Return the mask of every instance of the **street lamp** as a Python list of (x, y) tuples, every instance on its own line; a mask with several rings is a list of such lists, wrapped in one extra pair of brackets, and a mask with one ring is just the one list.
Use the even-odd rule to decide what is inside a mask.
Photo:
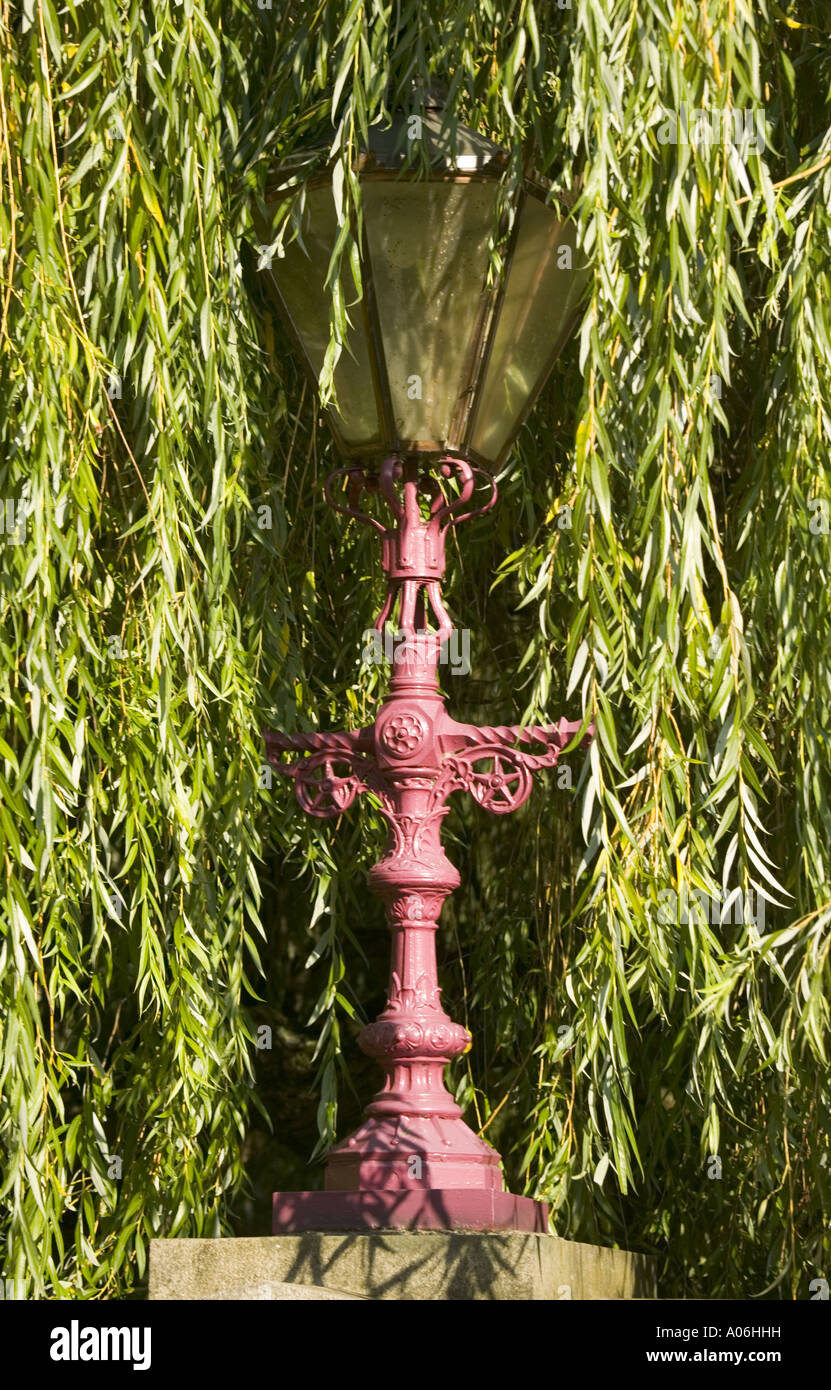
[[(358, 167), (363, 208), (360, 266), (364, 291), (334, 373), (337, 402), (328, 406), (329, 423), (346, 463), (326, 480), (330, 505), (379, 531), (388, 592), (375, 629), (396, 620), (399, 635), (390, 687), (372, 726), (360, 730), (287, 735), (267, 730), (268, 757), (278, 772), (293, 779), (299, 805), (316, 818), (339, 816), (362, 792), (373, 792), (389, 827), (386, 852), (369, 873), (369, 887), (385, 904), (392, 940), (388, 1001), (379, 1019), (362, 1030), (358, 1043), (384, 1070), (384, 1081), (357, 1131), (328, 1152), (324, 1191), (274, 1194), (273, 1230), (407, 1228), (546, 1231), (547, 1205), (505, 1192), (497, 1153), (467, 1126), (442, 1077), (448, 1062), (471, 1047), (470, 1035), (443, 1012), (437, 978), (435, 936), (443, 899), (461, 883), (440, 842), (448, 795), (464, 789), (487, 811), (507, 814), (529, 798), (534, 770), (552, 766), (584, 727), (580, 721), (533, 727), (466, 725), (450, 718), (436, 676), (442, 648), (454, 631), (441, 597), (447, 529), (492, 507), (497, 491), (491, 473), (505, 457), (571, 330), (583, 282), (571, 226), (546, 205), (543, 182), (525, 178), (501, 262), (492, 275), (489, 248), (508, 159), (504, 150), (462, 125), (451, 140), (438, 99), (428, 98), (419, 117), (398, 115), (386, 131), (373, 130)], [(311, 172), (313, 155), (276, 174), (268, 193), (272, 206), (303, 184), (298, 236), (263, 274), (316, 386), (329, 340), (327, 273), (338, 232), (331, 166)], [(408, 140), (419, 140), (420, 170), (407, 157)], [(372, 496), (387, 506), (386, 520), (366, 509)]]

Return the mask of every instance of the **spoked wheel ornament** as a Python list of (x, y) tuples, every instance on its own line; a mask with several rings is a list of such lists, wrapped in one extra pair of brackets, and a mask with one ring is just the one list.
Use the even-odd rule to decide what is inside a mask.
[[(307, 758), (294, 775), (297, 800), (306, 813), (319, 818), (326, 818), (341, 814), (351, 806), (361, 785), (346, 762), (337, 763), (325, 753)], [(345, 775), (337, 775), (335, 770), (337, 766), (346, 769)]]
[(492, 770), (488, 772), (478, 772), (471, 778), (470, 791), (479, 804), (494, 814), (506, 814), (518, 808), (529, 798), (532, 788), (531, 771), (523, 764), (506, 763), (498, 753), (492, 756)]

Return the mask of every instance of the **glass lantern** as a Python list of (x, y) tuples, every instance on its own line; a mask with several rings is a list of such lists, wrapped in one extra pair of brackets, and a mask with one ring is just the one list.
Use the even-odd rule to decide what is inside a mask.
[[(373, 456), (453, 454), (493, 471), (501, 465), (573, 328), (586, 275), (575, 245), (574, 227), (546, 204), (547, 185), (536, 178), (525, 178), (498, 274), (489, 276), (489, 245), (498, 226), (497, 205), (508, 156), (497, 144), (459, 124), (452, 141), (438, 100), (429, 97), (419, 118), (399, 114), (387, 130), (373, 129), (358, 166), (363, 206), (360, 256), (364, 298), (347, 309), (351, 325), (333, 375), (337, 402), (326, 407), (331, 428), (344, 458), (371, 462)], [(325, 282), (339, 228), (329, 168), (306, 179), (298, 234), (262, 273), (316, 388), (319, 381), (329, 338), (329, 295)], [(267, 190), (267, 209), (296, 192), (296, 178), (315, 157), (312, 151), (275, 174)], [(405, 150), (415, 127), (423, 143), (424, 168), (408, 166)]]

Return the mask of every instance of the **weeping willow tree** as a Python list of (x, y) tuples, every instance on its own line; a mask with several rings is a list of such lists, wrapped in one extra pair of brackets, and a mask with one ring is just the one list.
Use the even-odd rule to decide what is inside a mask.
[(257, 1187), (310, 1185), (307, 1164), (352, 1123), (373, 1082), (354, 1045), (359, 1023), (380, 1005), (387, 942), (362, 880), (382, 834), (366, 807), (321, 830), (265, 772), (260, 727), (317, 728), (370, 723), (384, 680), (358, 657), (383, 582), (370, 540), (327, 514), (320, 482), (337, 460), (314, 399), (261, 296), (253, 213), (274, 162), (323, 137), (343, 172), (339, 252), (331, 266), (330, 376), (357, 298), (349, 225), (361, 197), (353, 169), (360, 140), (420, 83), (443, 82), (452, 112), (511, 151), (514, 174), (528, 155), (571, 205), (590, 273), (580, 326), (502, 473), (498, 513), (451, 563), (450, 609), (474, 634), (471, 677), (446, 681), (456, 717), (483, 721), (593, 713), (598, 735), (569, 787), (549, 778), (510, 827), (460, 803), (447, 835), (464, 884), (445, 916), (441, 965), (447, 1006), (477, 1040), (452, 1080), (472, 1122), (501, 1149), (512, 1188), (549, 1199), (558, 1234), (655, 1253), (665, 1297), (806, 1298), (829, 1271), (829, 949), (831, 918), (831, 455), (831, 56), (825, 0), (494, 0), (438, 6), (419, 0), (257, 0), (1, 0), (0, 534), (2, 1153), (3, 1280), (13, 1297), (106, 1297), (143, 1289), (149, 1237), (214, 1235), (247, 1228)]

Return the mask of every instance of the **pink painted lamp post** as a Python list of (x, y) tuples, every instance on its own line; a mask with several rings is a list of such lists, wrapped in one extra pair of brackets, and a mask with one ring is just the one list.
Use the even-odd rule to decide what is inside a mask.
[[(442, 1010), (434, 941), (442, 903), (461, 882), (440, 841), (450, 793), (465, 790), (487, 811), (505, 815), (528, 800), (534, 770), (551, 767), (584, 725), (579, 721), (527, 728), (460, 724), (448, 714), (436, 675), (442, 648), (454, 630), (441, 596), (447, 529), (492, 507), (497, 489), (488, 469), (500, 465), (569, 333), (581, 287), (571, 228), (546, 207), (544, 186), (527, 179), (501, 272), (488, 286), (488, 243), (505, 156), (498, 147), (463, 126), (456, 127), (455, 147), (442, 123), (442, 107), (428, 98), (418, 125), (403, 116), (386, 132), (374, 133), (360, 164), (364, 218), (361, 257), (364, 297), (334, 376), (339, 404), (328, 413), (340, 449), (352, 462), (327, 480), (329, 504), (378, 530), (388, 594), (374, 627), (395, 619), (399, 636), (389, 690), (371, 727), (342, 733), (266, 734), (268, 757), (278, 772), (293, 779), (300, 807), (315, 817), (337, 817), (363, 792), (373, 792), (388, 824), (387, 850), (369, 874), (369, 887), (385, 904), (392, 940), (388, 1000), (380, 1017), (361, 1031), (359, 1046), (380, 1063), (384, 1079), (359, 1128), (328, 1153), (324, 1192), (275, 1193), (273, 1231), (409, 1228), (546, 1231), (547, 1205), (505, 1192), (497, 1152), (470, 1129), (442, 1080), (445, 1066), (472, 1045), (471, 1036)], [(268, 272), (270, 288), (315, 382), (319, 378), (328, 335), (328, 297), (323, 286), (337, 227), (330, 170), (306, 179), (300, 234)], [(416, 130), (430, 176), (418, 178), (406, 168), (405, 141)], [(374, 494), (387, 507), (384, 521), (364, 509), (362, 497)], [(299, 170), (280, 173), (272, 193), (276, 201)], [(480, 480), (487, 489), (477, 506), (474, 493)]]

